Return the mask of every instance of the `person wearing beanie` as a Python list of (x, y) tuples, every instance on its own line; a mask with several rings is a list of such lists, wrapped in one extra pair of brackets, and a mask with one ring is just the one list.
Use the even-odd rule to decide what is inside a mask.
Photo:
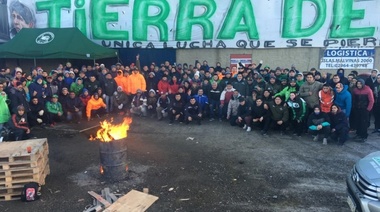
[(21, 140), (25, 140), (31, 138), (31, 131), (29, 127), (27, 116), (26, 109), (24, 106), (20, 105), (16, 108), (16, 113), (12, 115), (7, 124), (8, 125), (13, 136), (12, 140), (18, 141)]
[(111, 105), (114, 107), (113, 110), (118, 112), (119, 115), (123, 115), (126, 111), (128, 107), (128, 97), (126, 93), (124, 92), (122, 87), (120, 86), (118, 86), (112, 97), (112, 101)]
[(313, 107), (313, 112), (309, 115), (308, 119), (307, 124), (309, 131), (313, 137), (313, 141), (317, 141), (319, 140), (319, 136), (322, 135), (323, 137), (323, 145), (327, 145), (327, 138), (329, 137), (330, 133), (330, 119), (327, 113), (322, 112), (319, 105), (317, 105)]
[(369, 86), (365, 85), (365, 81), (363, 79), (359, 78), (356, 83), (356, 89), (355, 87), (352, 94), (353, 110), (354, 121), (357, 123), (356, 139), (360, 142), (365, 142), (367, 139), (368, 135), (367, 131), (369, 126), (369, 115), (371, 110), (372, 110), (374, 103), (374, 98), (373, 93)]
[(158, 99), (156, 93), (154, 89), (150, 89), (148, 93), (147, 102), (147, 115), (151, 117), (152, 119), (155, 115), (156, 117), (156, 113), (157, 103)]

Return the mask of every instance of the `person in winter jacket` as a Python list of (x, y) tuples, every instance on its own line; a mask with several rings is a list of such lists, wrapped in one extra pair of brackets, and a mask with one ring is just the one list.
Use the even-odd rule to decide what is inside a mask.
[(172, 101), (171, 102), (170, 108), (168, 113), (169, 119), (169, 124), (171, 124), (175, 121), (183, 122), (184, 116), (184, 110), (185, 104), (182, 98), (181, 94), (177, 93), (175, 96), (175, 99)]
[(58, 102), (58, 97), (57, 95), (53, 95), (51, 99), (51, 101), (48, 101), (45, 106), (47, 111), (48, 117), (47, 124), (48, 124), (52, 127), (54, 127), (56, 122), (61, 122), (62, 120), (63, 112), (63, 108), (60, 102)]
[(352, 105), (352, 98), (351, 94), (348, 90), (348, 86), (341, 83), (338, 83), (333, 90), (334, 90), (335, 94), (334, 97), (334, 104), (337, 104), (346, 115), (347, 118), (350, 117)]
[(168, 94), (169, 92), (170, 85), (168, 81), (168, 77), (165, 75), (163, 75), (161, 80), (158, 83), (158, 91), (159, 93), (163, 93)]
[(146, 90), (146, 82), (144, 76), (140, 73), (138, 68), (136, 67), (135, 66), (132, 70), (132, 74), (129, 77), (129, 90), (131, 93), (131, 94), (135, 95), (138, 89), (139, 89), (143, 92), (147, 91)]
[(289, 112), (288, 107), (287, 105), (283, 103), (283, 101), (281, 97), (277, 96), (278, 97), (275, 97), (273, 102), (269, 105), (269, 108), (271, 112), (271, 121), (270, 126), (272, 129), (279, 130), (281, 134), (285, 134), (285, 131), (288, 125), (289, 117)]
[(86, 108), (86, 115), (89, 122), (94, 115), (95, 115), (99, 117), (106, 112), (106, 105), (103, 100), (103, 99), (99, 97), (98, 93), (94, 93), (91, 98), (88, 102)]
[(92, 95), (96, 92), (97, 92), (98, 88), (101, 87), (99, 82), (94, 75), (92, 75), (89, 77), (89, 81), (87, 81), (84, 83), (84, 87), (88, 90), (89, 94)]
[(270, 121), (270, 112), (268, 109), (268, 105), (265, 104), (261, 98), (257, 98), (255, 102), (252, 106), (252, 115), (253, 127), (257, 127), (261, 130), (261, 134), (265, 136), (267, 133), (269, 127)]
[(117, 90), (118, 85), (117, 84), (115, 80), (113, 79), (111, 74), (109, 73), (108, 72), (105, 76), (105, 79), (103, 84), (102, 85), (103, 90), (104, 92), (102, 97), (107, 106), (106, 113), (113, 112), (113, 110), (114, 108), (112, 98), (114, 94)]
[(154, 117), (156, 115), (157, 101), (158, 99), (156, 93), (154, 89), (150, 89), (148, 93), (147, 102), (147, 110), (148, 114), (150, 117)]
[(274, 97), (280, 96), (281, 97), (285, 97), (285, 101), (287, 101), (289, 98), (291, 92), (298, 92), (299, 90), (299, 88), (296, 82), (296, 79), (295, 78), (291, 78), (290, 80), (289, 78), (289, 85), (287, 86), (278, 93), (275, 94)]
[(45, 87), (43, 85), (43, 79), (41, 75), (38, 75), (33, 83), (29, 85), (29, 92), (30, 98), (36, 97), (38, 98), (40, 102), (45, 102), (46, 95), (45, 94)]
[(77, 97), (74, 91), (72, 91), (69, 93), (69, 97), (67, 101), (66, 102), (66, 106), (64, 106), (66, 109), (66, 117), (67, 121), (72, 122), (70, 121), (74, 120), (79, 124), (81, 119), (83, 115), (82, 112), (84, 108), (84, 107), (83, 103), (79, 97)]
[(349, 130), (348, 120), (347, 119), (345, 115), (340, 109), (338, 105), (334, 104), (331, 107), (331, 112), (329, 113), (331, 133), (330, 137), (334, 140), (336, 140), (338, 145), (343, 145), (348, 138)]
[(82, 93), (84, 87), (83, 80), (81, 78), (77, 78), (74, 83), (71, 84), (70, 87), (69, 91), (73, 91), (77, 97), (78, 96)]
[(40, 125), (38, 126), (42, 126), (40, 127), (44, 128), (48, 120), (47, 112), (44, 111), (46, 111), (45, 106), (41, 101), (40, 103), (37, 97), (33, 97), (30, 103), (29, 102), (30, 111), (27, 115), (30, 128), (31, 127)]
[(207, 96), (209, 97), (209, 103), (210, 117), (210, 121), (213, 121), (215, 117), (216, 119), (215, 112), (217, 115), (217, 117), (221, 122), (222, 118), (222, 109), (220, 106), (220, 98), (222, 91), (220, 87), (217, 82), (213, 82), (211, 85), (211, 88)]
[(11, 119), (9, 119), (8, 123), (7, 123), (14, 137), (14, 139), (15, 141), (24, 140), (31, 138), (31, 131), (29, 127), (27, 116), (24, 106), (21, 105), (16, 108), (17, 112), (18, 113), (12, 114)]
[(320, 103), (321, 111), (325, 113), (329, 113), (334, 100), (334, 93), (331, 88), (328, 84), (324, 84), (322, 88), (323, 89), (319, 91), (319, 95), (318, 93)]
[(306, 73), (306, 81), (300, 88), (299, 92), (301, 97), (305, 100), (307, 104), (309, 109), (313, 110), (314, 108), (314, 106), (319, 105), (319, 101), (318, 92), (322, 89), (323, 83), (316, 81), (313, 74), (312, 73), (308, 73), (307, 75)]
[(236, 121), (238, 117), (239, 98), (240, 96), (239, 92), (236, 90), (235, 90), (233, 92), (232, 98), (229, 100), (227, 110), (227, 117), (226, 115), (227, 120), (229, 120), (231, 126), (236, 126)]
[(21, 105), (25, 107), (24, 108), (25, 113), (27, 113), (30, 111), (29, 104), (27, 100), (25, 90), (24, 92), (23, 86), (21, 82), (17, 82), (16, 85), (16, 87), (12, 87), (9, 91), (9, 95), (8, 95), (10, 102), (10, 107), (12, 115), (17, 113), (17, 107)]
[(373, 132), (374, 133), (380, 133), (380, 75), (378, 75), (377, 78), (376, 82), (374, 84), (374, 103), (373, 110), (372, 110), (374, 115), (375, 121), (375, 128)]
[(196, 121), (198, 125), (201, 125), (202, 113), (201, 107), (199, 105), (194, 97), (191, 97), (189, 101), (185, 106), (184, 110), (185, 118), (185, 123), (188, 124), (193, 121)]
[(118, 70), (117, 72), (117, 76), (113, 79), (116, 81), (117, 86), (121, 86), (124, 92), (127, 94), (129, 93), (129, 89), (128, 87), (130, 83), (129, 82), (129, 77), (125, 77), (122, 70)]
[(369, 123), (369, 114), (373, 107), (374, 103), (374, 98), (373, 93), (369, 86), (365, 85), (365, 83), (363, 79), (358, 79), (357, 83), (356, 84), (356, 88), (354, 88), (352, 96), (353, 98), (353, 106), (354, 120), (357, 124), (356, 139), (359, 139), (360, 142), (364, 142), (367, 140), (368, 134), (367, 129), (368, 131)]
[[(8, 102), (7, 95), (4, 91), (1, 91), (0, 94), (0, 133), (2, 129), (4, 124), (8, 122), (11, 116), (10, 113), (8, 106)], [(0, 86), (3, 86), (1, 83)]]
[(327, 138), (329, 137), (330, 133), (330, 119), (328, 115), (328, 114), (321, 112), (321, 110), (319, 106), (318, 105), (313, 108), (313, 112), (309, 115), (307, 123), (307, 125), (312, 136), (314, 136), (313, 141), (318, 141), (319, 139), (319, 135), (323, 135), (323, 144), (327, 146)]
[(305, 101), (297, 95), (297, 92), (291, 92), (287, 104), (290, 110), (290, 123), (293, 128), (294, 132), (295, 135), (300, 136), (301, 136), (302, 132), (303, 132), (305, 121), (307, 117), (307, 105)]
[(157, 101), (157, 106), (156, 111), (158, 120), (161, 121), (163, 118), (168, 116), (168, 110), (170, 106), (170, 99), (168, 98), (166, 93), (161, 92), (160, 95), (160, 96)]
[(243, 97), (241, 97), (243, 96), (239, 97), (239, 103), (237, 117), (236, 124), (240, 127), (244, 127), (242, 128), (248, 132), (252, 131), (251, 130), (252, 120), (252, 117), (251, 112), (252, 114), (251, 106), (247, 100)]
[(119, 86), (118, 85), (117, 90), (112, 97), (112, 104), (114, 108), (115, 112), (116, 111), (120, 114), (124, 114), (126, 111), (128, 107), (128, 97), (126, 93), (124, 91), (122, 87), (123, 86)]
[[(232, 85), (233, 84), (228, 83), (226, 87), (222, 92), (220, 98), (220, 106), (222, 109), (222, 113), (223, 117), (227, 115), (227, 110), (229, 106), (229, 102), (233, 95), (235, 90)], [(238, 90), (237, 92), (239, 93)]]
[(247, 83), (243, 78), (242, 74), (240, 72), (238, 75), (237, 73), (236, 81), (232, 83), (232, 84), (234, 88), (234, 89), (238, 90), (240, 95), (244, 97), (247, 97), (248, 93), (248, 87)]
[(137, 89), (137, 92), (135, 96), (133, 97), (131, 105), (131, 109), (130, 110), (131, 114), (136, 114), (140, 116), (146, 117), (147, 115), (147, 99), (145, 95), (141, 89)]

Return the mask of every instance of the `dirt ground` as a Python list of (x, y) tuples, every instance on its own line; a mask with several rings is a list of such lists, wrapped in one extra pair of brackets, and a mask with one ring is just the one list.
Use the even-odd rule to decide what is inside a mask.
[(50, 152), (49, 156), (51, 173), (46, 179), (46, 183), (42, 188), (42, 198), (36, 202), (26, 203), (19, 201), (0, 202), (0, 211), (83, 211), (87, 205), (92, 204), (92, 199), (87, 192), (91, 190), (98, 193), (107, 186), (116, 193), (125, 194), (132, 189), (141, 190), (149, 187), (149, 193), (160, 198), (147, 211), (296, 211), (348, 211), (345, 180), (346, 175), (357, 160), (371, 152), (378, 150), (380, 146), (378, 134), (371, 134), (366, 143), (357, 143), (350, 140), (343, 147), (331, 142), (325, 147), (321, 142), (313, 142), (310, 136), (294, 137), (290, 134), (282, 136), (275, 132), (263, 138), (257, 131), (248, 132), (236, 127), (232, 127), (226, 122), (215, 122), (203, 121), (202, 125), (191, 124), (187, 125), (178, 123), (170, 126), (166, 120), (160, 122), (155, 119), (135, 117), (128, 134), (128, 177), (123, 182), (111, 183), (106, 181), (99, 175), (99, 154), (98, 143), (89, 141), (88, 137), (94, 130), (79, 134), (79, 130), (98, 124), (99, 120), (77, 124), (59, 124), (53, 129), (34, 129), (35, 136), (48, 138)]

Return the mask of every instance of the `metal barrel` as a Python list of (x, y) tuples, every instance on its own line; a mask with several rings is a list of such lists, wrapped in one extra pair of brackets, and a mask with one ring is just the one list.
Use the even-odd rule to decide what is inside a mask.
[(100, 162), (101, 167), (102, 165), (103, 171), (103, 175), (106, 179), (113, 180), (117, 181), (125, 179), (127, 175), (127, 169), (126, 171), (127, 163), (127, 145), (126, 138), (122, 139), (116, 140), (109, 142), (99, 142)]

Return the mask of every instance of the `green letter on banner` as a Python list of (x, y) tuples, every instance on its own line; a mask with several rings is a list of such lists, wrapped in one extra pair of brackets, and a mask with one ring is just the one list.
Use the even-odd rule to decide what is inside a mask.
[[(318, 31), (324, 23), (326, 16), (326, 4), (325, 0), (285, 0), (284, 7), (283, 27), (282, 37), (287, 38), (292, 38), (307, 37), (312, 35)], [(302, 9), (304, 1), (311, 2), (315, 5), (316, 9), (316, 17), (314, 23), (310, 26), (306, 28), (301, 28), (302, 20)]]
[[(259, 39), (255, 18), (252, 5), (250, 0), (232, 0), (232, 2), (229, 10), (220, 32), (217, 39), (234, 39), (236, 32), (247, 32), (249, 39), (253, 39), (255, 40)], [(242, 25), (241, 22), (243, 19), (244, 23)]]
[(92, 24), (91, 24), (93, 36), (95, 39), (112, 40), (128, 40), (129, 36), (128, 31), (107, 30), (107, 22), (118, 22), (118, 12), (106, 12), (106, 7), (113, 4), (116, 5), (121, 5), (128, 4), (130, 0), (92, 0), (90, 6), (91, 15), (92, 19)]
[(334, 4), (333, 13), (333, 20), (332, 27), (330, 35), (330, 38), (349, 38), (364, 37), (368, 37), (373, 36), (375, 31), (375, 27), (351, 28), (351, 21), (356, 20), (363, 19), (365, 14), (365, 10), (353, 10), (352, 8), (353, 4), (353, 0), (335, 0)]
[[(133, 24), (132, 22), (133, 30), (133, 39), (136, 41), (148, 41), (148, 26), (154, 26), (158, 28), (160, 35), (160, 41), (168, 41), (168, 27), (164, 20), (169, 16), (170, 10), (170, 6), (166, 0), (137, 0), (134, 2), (133, 15)], [(159, 8), (159, 13), (153, 16), (149, 16), (149, 7), (153, 6)]]
[[(216, 4), (214, 0), (180, 0), (178, 17), (176, 29), (176, 40), (182, 41), (187, 40), (191, 40), (192, 32), (192, 25), (200, 25), (203, 29), (203, 39), (213, 39), (213, 31), (214, 33), (213, 23), (208, 18), (212, 17), (216, 10)], [(201, 15), (196, 17), (194, 15), (195, 7), (200, 6), (204, 8), (205, 12)], [(202, 33), (196, 33), (198, 37)]]
[(71, 0), (62, 0), (56, 1), (52, 0), (50, 1), (46, 1), (36, 2), (36, 10), (39, 11), (43, 11), (47, 10), (48, 12), (48, 25), (49, 27), (60, 28), (61, 24), (60, 19), (61, 21), (61, 12), (62, 8), (66, 8), (70, 9), (71, 7)]

